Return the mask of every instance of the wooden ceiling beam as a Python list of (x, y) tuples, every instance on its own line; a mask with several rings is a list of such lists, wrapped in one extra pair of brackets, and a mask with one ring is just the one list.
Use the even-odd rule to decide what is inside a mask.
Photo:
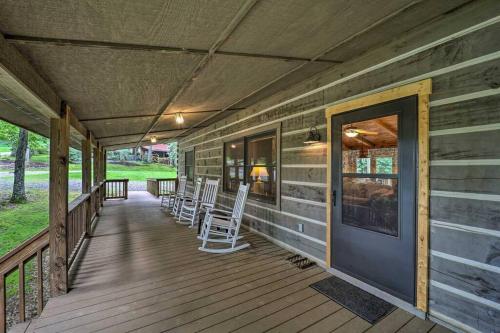
[[(0, 34), (0, 86), (2, 91), (8, 91), (9, 95), (5, 95), (6, 99), (13, 98), (23, 101), (32, 111), (47, 119), (60, 117), (60, 111), (61, 99), (47, 82), (41, 76), (24, 56)], [(15, 125), (23, 126), (24, 124), (20, 123)]]
[(389, 133), (392, 137), (397, 138), (398, 136), (397, 131), (393, 128), (391, 127), (383, 121), (379, 119), (377, 119), (376, 122), (377, 124)]
[[(158, 115), (155, 114), (153, 115), (140, 115), (122, 116), (110, 117), (94, 118), (80, 119), (80, 122), (88, 122), (98, 121), (117, 120), (135, 119), (146, 118), (152, 118)], [(215, 110), (205, 110), (195, 111), (181, 112), (183, 115), (194, 114), (212, 113), (222, 111), (219, 109)], [(160, 116), (162, 117), (171, 116), (175, 116), (176, 113), (168, 113), (170, 114), (164, 114)], [(244, 108), (236, 108), (238, 109), (233, 109), (236, 110), (240, 110)]]
[(72, 112), (68, 115), (70, 115), (70, 126), (74, 128), (78, 133), (82, 135), (83, 138), (87, 138), (88, 133), (88, 129), (81, 123), (73, 112)]
[[(175, 132), (180, 131), (184, 131), (190, 128), (191, 127), (185, 127), (187, 128), (172, 129), (156, 131), (149, 132), (149, 135), (159, 135), (165, 133)], [(106, 139), (123, 137), (134, 136), (142, 135), (145, 133), (141, 132), (140, 133), (124, 134), (119, 135), (105, 136), (97, 138), (99, 140)], [(200, 126), (196, 129), (206, 127), (204, 126)]]
[[(208, 55), (211, 50), (185, 48), (166, 46), (161, 46), (142, 44), (117, 43), (87, 40), (78, 40), (53, 38), (30, 36), (6, 34), (5, 39), (14, 44), (38, 44), (50, 46), (69, 46), (76, 47), (99, 48), (130, 51), (142, 51), (166, 53), (204, 55)], [(288, 61), (295, 61), (300, 62), (309, 61), (310, 59), (306, 58), (275, 55), (247, 53), (226, 51), (217, 51), (215, 54), (239, 57), (268, 59)], [(334, 60), (321, 59), (317, 62), (330, 63), (334, 64), (342, 62)]]
[(371, 148), (374, 148), (376, 145), (371, 141), (363, 137), (362, 139), (358, 137), (353, 137), (352, 139), (357, 142), (365, 145)]

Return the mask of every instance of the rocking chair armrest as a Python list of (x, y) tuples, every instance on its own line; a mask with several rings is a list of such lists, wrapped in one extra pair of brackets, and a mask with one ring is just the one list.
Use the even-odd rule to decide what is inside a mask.
[(213, 215), (212, 212), (217, 212), (215, 213), (219, 212), (224, 214), (227, 215), (231, 216), (232, 215), (232, 211), (230, 211), (219, 209), (213, 208), (209, 208), (208, 211), (209, 214)]
[(211, 213), (212, 217), (223, 220), (230, 220), (234, 218), (232, 216), (224, 215), (220, 215), (212, 214)]

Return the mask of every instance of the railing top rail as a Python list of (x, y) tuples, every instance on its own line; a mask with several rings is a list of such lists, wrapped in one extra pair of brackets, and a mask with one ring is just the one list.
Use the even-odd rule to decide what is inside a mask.
[(173, 178), (147, 178), (147, 180), (154, 181), (162, 181), (177, 180), (177, 178), (175, 177)]
[(68, 206), (68, 213), (70, 213), (76, 208), (84, 202), (90, 197), (90, 194), (88, 193), (83, 193), (72, 201)]
[(127, 182), (130, 180), (128, 179), (106, 179), (105, 182)]
[(29, 239), (25, 241), (18, 246), (1, 257), (0, 258), (0, 274), (5, 274), (9, 272), (16, 267), (17, 267), (19, 262), (28, 258), (32, 256), (41, 248), (46, 247), (49, 243), (49, 228), (47, 227)]

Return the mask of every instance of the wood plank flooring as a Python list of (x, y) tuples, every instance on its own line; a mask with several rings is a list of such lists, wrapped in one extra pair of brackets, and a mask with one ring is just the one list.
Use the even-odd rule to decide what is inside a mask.
[(159, 208), (159, 201), (146, 192), (131, 192), (129, 200), (107, 201), (93, 236), (80, 260), (72, 281), (72, 289), (69, 294), (50, 300), (39, 319), (34, 320), (28, 327), (29, 332), (222, 332), (428, 332), (437, 327), (434, 323), (417, 318), (399, 308), (374, 326), (307, 286), (330, 275), (318, 267), (301, 270), (288, 263), (285, 259), (290, 253), (254, 234), (246, 233), (245, 237), (251, 244), (250, 248), (233, 254), (225, 255), (203, 253), (197, 250), (199, 244), (194, 231), (175, 223), (167, 213)]

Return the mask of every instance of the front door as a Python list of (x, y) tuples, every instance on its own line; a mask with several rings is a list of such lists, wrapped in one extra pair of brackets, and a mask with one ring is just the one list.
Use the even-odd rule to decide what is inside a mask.
[(332, 234), (331, 261), (334, 268), (412, 304), (415, 304), (415, 285), (416, 189), (417, 143), (417, 96), (405, 98), (332, 116), (332, 208)]

